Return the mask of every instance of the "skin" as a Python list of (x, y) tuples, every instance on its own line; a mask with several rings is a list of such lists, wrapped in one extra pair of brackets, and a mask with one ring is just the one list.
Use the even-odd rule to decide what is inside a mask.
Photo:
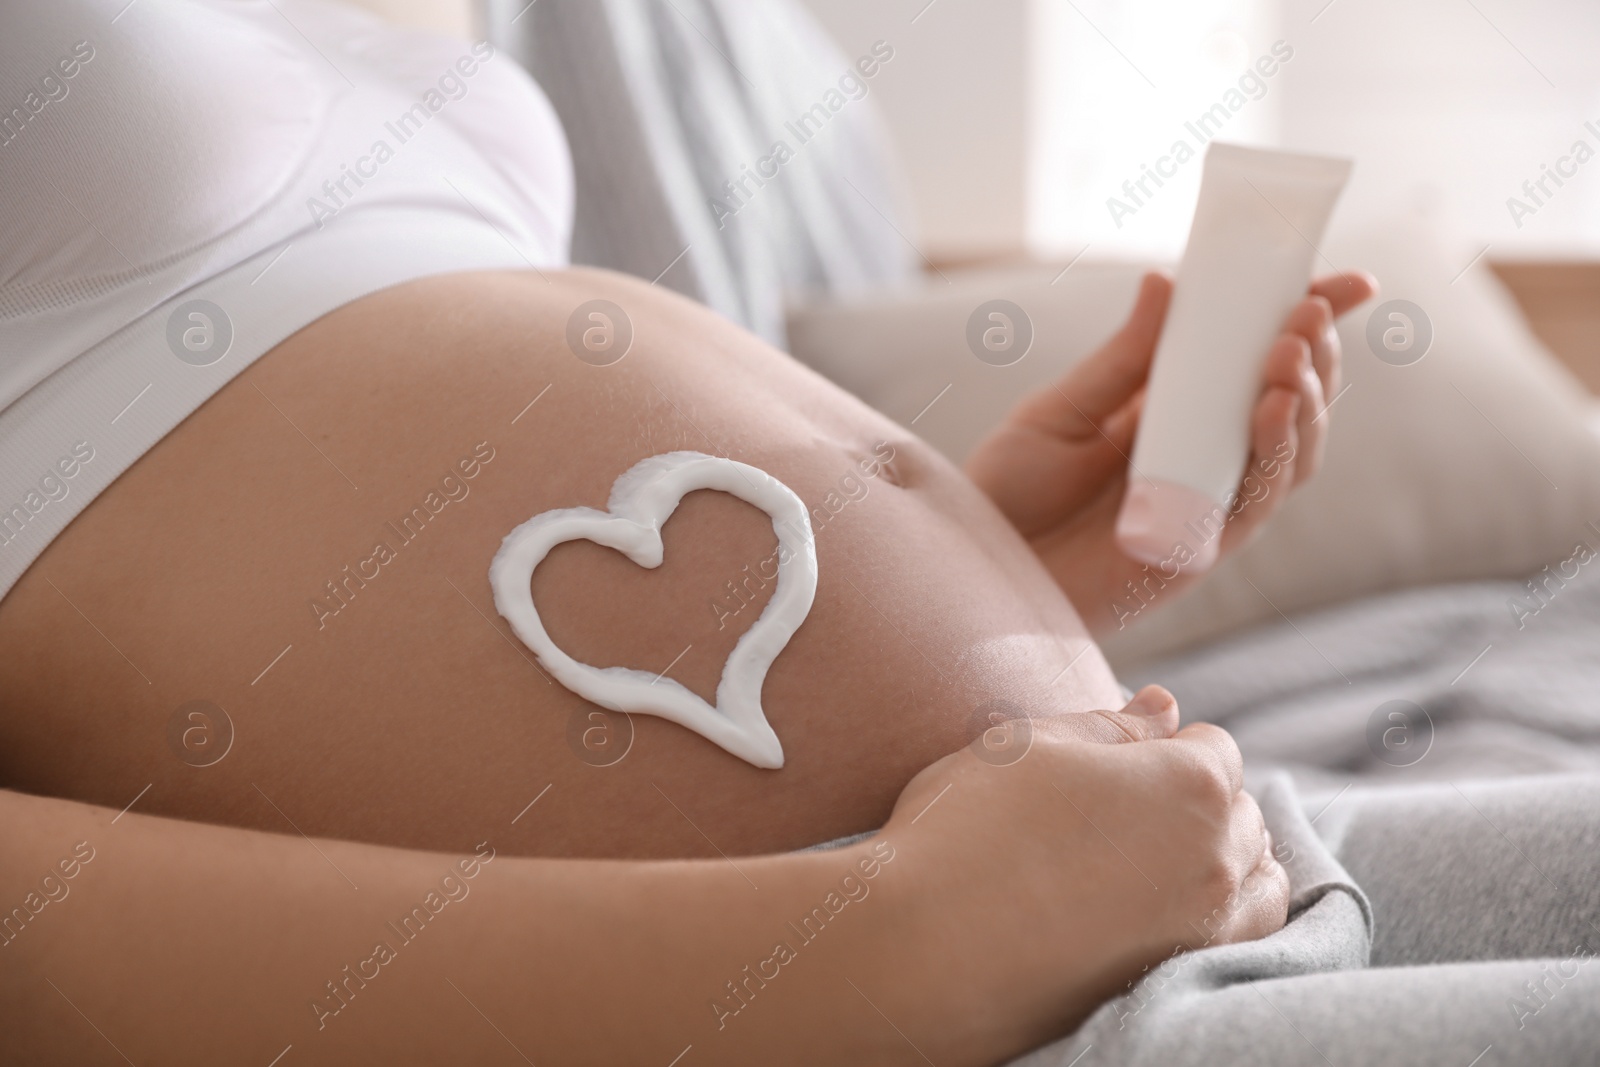
[[(1287, 890), (1225, 734), (1178, 724), (1171, 697), (1153, 689), (1122, 714), (1115, 682), (1075, 611), (1127, 567), (1109, 541), (1117, 474), (1096, 443), (1124, 451), (1170, 283), (1149, 278), (1127, 328), (1055, 388), (1087, 422), (1079, 426), (1036, 396), (973, 457), (970, 480), (904, 431), (702, 308), (613, 274), (459, 275), (411, 283), (345, 306), (277, 346), (182, 424), (90, 505), (0, 603), (0, 775), (23, 794), (6, 794), (6, 899), (27, 893), (30, 871), (140, 797), (116, 825), (124, 863), (49, 933), (14, 943), (8, 1002), (33, 1005), (27, 1047), (67, 1060), (62, 1006), (40, 978), (63, 978), (149, 1058), (258, 1054), (267, 1035), (311, 1026), (310, 995), (363, 949), (360, 923), (410, 907), (441, 863), (490, 842), (497, 861), (457, 934), (437, 939), (429, 975), (479, 968), (483, 1011), (555, 1059), (661, 1058), (692, 1041), (710, 1062), (913, 1059), (881, 1018), (896, 1019), (951, 1062), (988, 1063), (1059, 1033), (1173, 947), (1259, 936), (1282, 924)], [(593, 767), (567, 741), (593, 708), (544, 678), (494, 612), (484, 573), (502, 534), (542, 509), (603, 504), (613, 479), (642, 457), (676, 449), (723, 452), (775, 474), (819, 513), (817, 605), (769, 674), (762, 698), (789, 760), (780, 772), (753, 769), (677, 725), (634, 715), (632, 748), (613, 766)], [(554, 638), (578, 658), (661, 671), (710, 698), (722, 660), (767, 594), (730, 616), (722, 588), (774, 547), (765, 517), (730, 497), (689, 496), (665, 530), (666, 564), (648, 573), (591, 544), (562, 546), (531, 583)], [(733, 1041), (715, 1023), (710, 998), (860, 852), (766, 855), (879, 825), (905, 859), (879, 887), (884, 917), (835, 940), (791, 996), (766, 998)], [(1257, 450), (1289, 440), (1312, 467), (1328, 420), (1304, 421), (1337, 374), (1337, 348), (1317, 365), (1333, 310), (1368, 291), (1358, 278), (1301, 306), (1270, 358), (1256, 421)], [(361, 1012), (302, 1038), (330, 1062), (427, 1059), (416, 1011), (441, 996), (417, 977), (392, 983)], [(479, 457), (468, 487), (331, 616), (310, 602), (464, 458)], [(626, 359), (602, 368), (572, 358), (562, 328), (575, 306), (599, 296), (624, 306), (636, 333)], [(199, 696), (225, 706), (237, 733), (225, 759), (201, 769), (177, 760), (166, 735), (175, 707)], [(993, 724), (996, 713), (1030, 715), (1035, 742), (1021, 762), (996, 768), (962, 747)], [(507, 1056), (500, 1038), (444, 1027), (459, 1049)], [(583, 991), (596, 987), (640, 1012), (625, 1028)], [(173, 1013), (199, 996), (218, 1024), (184, 1028)], [(148, 960), (130, 997), (131, 974), (96, 961), (108, 943), (119, 960)], [(862, 974), (879, 1008), (865, 1012), (838, 975)], [(1001, 1008), (972, 1020), (969, 989), (994, 990)], [(998, 885), (1018, 902), (997, 922), (991, 893)], [(360, 903), (335, 902), (350, 864)], [(623, 866), (537, 857), (632, 857)], [(249, 976), (229, 971), (240, 957), (265, 961)], [(198, 919), (206, 937), (176, 937)], [(959, 982), (940, 961), (964, 960)]]
[[(0, 641), (18, 652), (0, 665), (0, 777), (18, 789), (121, 808), (150, 783), (141, 812), (414, 848), (469, 849), (488, 834), (510, 855), (709, 858), (797, 848), (882, 825), (909, 778), (987, 727), (986, 706), (999, 699), (1038, 715), (1121, 705), (1120, 689), (1071, 608), (1022, 539), (961, 472), (898, 426), (702, 307), (620, 275), (575, 270), (546, 280), (532, 273), (462, 274), (399, 286), (332, 312), (262, 357), (139, 460), (61, 534), (0, 605)], [(486, 571), (503, 535), (537, 512), (578, 505), (604, 508), (613, 481), (642, 458), (679, 449), (723, 452), (774, 475), (811, 505), (820, 576), (813, 610), (767, 675), (762, 702), (787, 755), (781, 771), (756, 769), (679, 725), (637, 714), (627, 758), (603, 769), (582, 761), (567, 740), (593, 706), (546, 678), (494, 609)], [(589, 542), (559, 546), (535, 575), (531, 590), (554, 639), (580, 660), (663, 672), (710, 700), (726, 656), (771, 592), (727, 619), (728, 585), (773, 552), (776, 538), (764, 513), (723, 493), (690, 495), (664, 528), (665, 563), (651, 572)], [(566, 348), (565, 323), (576, 306), (597, 297), (619, 303), (633, 320), (633, 350), (611, 367), (589, 366)], [(166, 728), (182, 703), (214, 700), (234, 722), (236, 741), (223, 761), (199, 770), (173, 757)], [(494, 455), (410, 545), (387, 529), (486, 441)], [(383, 538), (396, 554), (334, 617), (319, 617), (311, 602)], [(815, 515), (848, 478), (865, 488), (825, 521)], [(861, 466), (889, 453), (890, 467), (864, 479)]]
[[(20, 1063), (268, 1062), (288, 1049), (298, 1064), (669, 1062), (692, 1046), (693, 1063), (847, 1064), (995, 1064), (1072, 1028), (1094, 1005), (1176, 950), (1258, 937), (1282, 925), (1287, 879), (1265, 850), (1260, 813), (1239, 787), (1239, 753), (1223, 731), (1197, 724), (1168, 739), (1178, 715), (1170, 697), (1153, 687), (1123, 713), (1063, 718), (1119, 723), (1138, 743), (1083, 742), (1065, 725), (1040, 732), (1023, 760), (997, 767), (962, 749), (916, 776), (878, 838), (837, 851), (695, 861), (539, 860), (496, 854), (488, 843), (455, 855), (230, 829), (12, 793), (0, 793), (6, 826), (0, 892), (19, 902), (74, 849), (91, 856), (1, 951), (0, 1002), (7, 1006), (7, 1047)], [(443, 886), (449, 873), (451, 900), (407, 942), (389, 927)], [(735, 1012), (728, 984), (771, 957), (780, 939), (795, 957), (766, 971)], [(806, 941), (790, 927), (843, 890), (853, 898)], [(393, 958), (372, 964), (380, 940)]]

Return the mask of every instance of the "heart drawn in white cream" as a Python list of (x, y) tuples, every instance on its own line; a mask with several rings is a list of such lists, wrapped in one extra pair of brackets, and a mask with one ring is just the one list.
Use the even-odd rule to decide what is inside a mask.
[[(658, 455), (639, 462), (615, 480), (606, 511), (583, 507), (550, 510), (535, 516), (508, 533), (490, 566), (489, 577), (497, 609), (555, 679), (592, 703), (619, 712), (652, 714), (683, 725), (757, 767), (778, 769), (785, 762), (781, 743), (767, 721), (760, 699), (768, 669), (810, 612), (818, 574), (809, 515), (803, 501), (783, 483), (753, 466), (691, 450)], [(625, 667), (598, 668), (572, 659), (551, 640), (532, 601), (530, 577), (555, 545), (582, 538), (619, 551), (640, 567), (655, 568), (664, 561), (661, 528), (688, 492), (701, 489), (722, 490), (768, 513), (779, 543), (777, 585), (773, 596), (753, 626), (739, 640), (723, 667), (715, 707), (673, 679)]]

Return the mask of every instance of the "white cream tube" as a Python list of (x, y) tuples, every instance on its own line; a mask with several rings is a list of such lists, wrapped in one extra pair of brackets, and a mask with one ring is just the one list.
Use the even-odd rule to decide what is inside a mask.
[(1117, 543), (1128, 556), (1143, 563), (1195, 573), (1207, 570), (1217, 560), (1223, 526), (1249, 458), (1252, 410), (1261, 390), (1263, 365), (1271, 345), (1309, 285), (1316, 248), (1352, 164), (1347, 160), (1211, 143), (1205, 159), (1199, 199), (1152, 368), (1116, 532)]

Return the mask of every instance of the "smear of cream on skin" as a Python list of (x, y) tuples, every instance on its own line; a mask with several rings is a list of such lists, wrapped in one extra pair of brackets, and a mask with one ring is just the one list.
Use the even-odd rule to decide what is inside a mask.
[[(595, 704), (619, 712), (652, 714), (683, 725), (757, 767), (779, 769), (785, 761), (781, 743), (767, 721), (759, 696), (770, 666), (808, 615), (814, 599), (818, 573), (808, 509), (796, 493), (762, 470), (736, 461), (685, 450), (646, 458), (616, 479), (605, 511), (584, 507), (551, 510), (532, 517), (507, 534), (488, 571), (497, 609), (557, 682)], [(702, 489), (718, 490), (735, 496), (768, 513), (778, 540), (778, 572), (776, 590), (754, 625), (740, 638), (724, 666), (714, 706), (672, 679), (625, 667), (598, 668), (572, 659), (551, 640), (531, 599), (531, 576), (555, 545), (574, 540), (588, 540), (621, 552), (640, 567), (655, 568), (664, 561), (661, 528), (687, 493)]]

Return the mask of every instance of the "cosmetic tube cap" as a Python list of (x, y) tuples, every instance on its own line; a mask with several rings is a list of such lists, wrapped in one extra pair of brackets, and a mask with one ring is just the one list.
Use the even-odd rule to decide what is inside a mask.
[(1115, 528), (1116, 542), (1125, 555), (1139, 562), (1165, 570), (1175, 568), (1187, 574), (1198, 574), (1209, 570), (1218, 558), (1227, 509), (1205, 494), (1179, 483), (1160, 479), (1146, 479), (1135, 475), (1128, 486)]

